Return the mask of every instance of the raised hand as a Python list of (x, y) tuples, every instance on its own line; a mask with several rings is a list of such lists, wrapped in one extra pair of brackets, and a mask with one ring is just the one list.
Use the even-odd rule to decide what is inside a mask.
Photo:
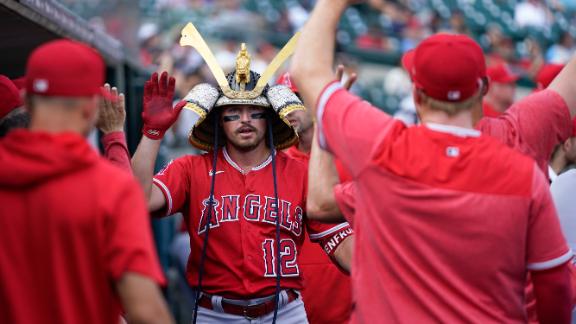
[(111, 88), (109, 84), (105, 84), (103, 88), (106, 95), (102, 98), (100, 102), (99, 117), (96, 126), (105, 134), (118, 131), (122, 132), (126, 118), (125, 103), (125, 97), (123, 93), (119, 94), (116, 87)]
[(144, 91), (144, 97), (142, 117), (144, 125), (143, 130), (143, 134), (149, 138), (155, 140), (162, 139), (167, 129), (171, 127), (177, 119), (186, 102), (182, 101), (172, 108), (172, 100), (174, 95), (175, 81), (174, 77), (169, 77), (167, 72), (163, 72), (159, 78), (156, 72), (151, 77), (145, 84)]
[[(357, 79), (357, 75), (356, 73), (352, 73), (343, 85), (346, 90), (349, 90), (353, 84), (354, 84)], [(340, 63), (337, 67), (336, 76), (337, 80), (342, 81), (343, 76), (345, 67), (341, 64)]]

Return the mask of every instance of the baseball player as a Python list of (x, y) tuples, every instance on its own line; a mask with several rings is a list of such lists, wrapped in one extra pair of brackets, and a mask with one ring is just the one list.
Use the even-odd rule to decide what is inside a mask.
[(0, 141), (0, 225), (2, 232), (0, 239), (3, 251), (0, 255), (0, 323), (117, 323), (122, 308), (128, 321), (147, 323), (171, 323), (171, 318), (157, 284), (165, 282), (155, 253), (145, 204), (141, 190), (133, 178), (101, 158), (84, 138), (95, 125), (98, 114), (98, 101), (104, 77), (104, 63), (100, 55), (86, 45), (68, 40), (57, 40), (40, 46), (31, 55), (27, 64), (25, 105), (31, 116), (30, 130), (16, 128)]
[(23, 102), (21, 98), (20, 91), (15, 83), (10, 79), (4, 75), (0, 75), (0, 137), (4, 137), (11, 129), (16, 128), (27, 127), (29, 123), (29, 115), (23, 110)]
[[(126, 116), (125, 109), (125, 101), (124, 94), (118, 92), (116, 87), (111, 88), (109, 84), (105, 84), (103, 90), (105, 95), (100, 100), (99, 114), (96, 126), (103, 134), (101, 139), (104, 149), (104, 156), (114, 164), (126, 170), (131, 172), (130, 158), (123, 129)], [(5, 136), (10, 131), (17, 128), (23, 128), (28, 127), (30, 120), (30, 114), (25, 109), (17, 83), (0, 74), (0, 138)]]
[[(207, 84), (197, 85), (183, 101), (172, 108), (171, 103), (175, 81), (164, 73), (158, 78), (156, 74), (146, 83), (143, 116), (144, 124), (143, 137), (133, 158), (133, 168), (146, 193), (150, 210), (159, 215), (169, 215), (179, 211), (183, 212), (190, 238), (191, 252), (188, 262), (187, 275), (189, 283), (201, 292), (198, 303), (197, 321), (201, 323), (229, 322), (234, 323), (247, 323), (253, 320), (269, 322), (275, 319), (280, 323), (307, 323), (306, 315), (303, 303), (299, 295), (302, 285), (299, 255), (306, 231), (344, 268), (348, 270), (349, 242), (342, 239), (331, 240), (336, 236), (344, 238), (349, 229), (346, 225), (324, 225), (308, 221), (305, 213), (307, 172), (306, 166), (279, 151), (273, 154), (273, 149), (282, 149), (293, 145), (297, 139), (295, 131), (286, 121), (287, 112), (304, 108), (300, 100), (285, 86), (267, 87), (255, 97), (249, 98), (256, 91), (260, 76), (249, 69), (250, 59), (244, 45), (237, 58), (236, 70), (226, 76), (227, 84), (219, 84), (219, 90)], [(153, 178), (153, 165), (163, 133), (173, 124), (184, 105), (198, 113), (199, 119), (190, 132), (189, 140), (196, 147), (210, 152), (200, 156), (184, 156), (171, 162)], [(280, 292), (277, 304), (275, 291)]]
[[(300, 264), (304, 285), (302, 295), (309, 323), (348, 323), (352, 308), (350, 278), (336, 267), (319, 245), (314, 243), (310, 240), (305, 239), (300, 254)], [(298, 134), (298, 143), (284, 151), (287, 155), (308, 165), (314, 132), (314, 124), (312, 116), (307, 110), (297, 110), (287, 116), (291, 124), (296, 130)], [(291, 89), (294, 93), (298, 94), (298, 90), (291, 79), (289, 73), (285, 73), (275, 83), (285, 85)], [(347, 181), (349, 176), (343, 169), (340, 164), (339, 169)], [(355, 78), (351, 78), (345, 88), (350, 87)], [(340, 80), (344, 67), (339, 67), (339, 78)], [(312, 207), (308, 203), (307, 212)], [(339, 223), (349, 227), (346, 222)], [(339, 300), (335, 304), (333, 300)]]
[(483, 100), (483, 115), (487, 117), (497, 117), (506, 111), (513, 104), (516, 90), (516, 81), (520, 77), (512, 72), (507, 64), (503, 63), (500, 63), (487, 68), (487, 75), (489, 79), (490, 86)]
[[(523, 291), (527, 270), (533, 275), (539, 318), (542, 322), (569, 323), (571, 309), (568, 261), (573, 257), (562, 235), (545, 179), (535, 162), (474, 129), (475, 114), (482, 109), (481, 98), (486, 90), (486, 72), (481, 48), (467, 36), (440, 34), (429, 38), (420, 44), (410, 57), (415, 100), (423, 125), (409, 128), (346, 91), (332, 79), (331, 68), (336, 26), (341, 15), (348, 5), (348, 1), (319, 0), (304, 30), (296, 51), (291, 72), (307, 103), (319, 103), (313, 109), (317, 114), (320, 146), (334, 153), (351, 171), (356, 184), (355, 241), (353, 282), (355, 305), (352, 322), (382, 322), (388, 320), (399, 322), (526, 322)], [(571, 115), (563, 99), (565, 88), (545, 95), (548, 99), (560, 101), (565, 115)]]

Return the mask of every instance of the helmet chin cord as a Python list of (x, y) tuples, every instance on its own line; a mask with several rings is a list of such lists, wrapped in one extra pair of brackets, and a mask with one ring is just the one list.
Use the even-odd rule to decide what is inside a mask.
[(210, 192), (209, 201), (209, 207), (207, 215), (205, 231), (198, 273), (198, 280), (195, 297), (194, 306), (193, 319), (192, 323), (196, 324), (200, 295), (202, 292), (202, 282), (204, 271), (204, 265), (206, 257), (212, 213), (215, 205), (214, 196), (215, 185), (217, 161), (219, 146), (219, 131), (218, 118), (214, 118), (214, 142), (213, 157)]
[(277, 184), (276, 161), (276, 150), (274, 145), (273, 136), (272, 117), (271, 119), (269, 114), (267, 120), (269, 139), (269, 144), (271, 149), (272, 165), (273, 181), (275, 202), (276, 220), (276, 287), (274, 299), (274, 305), (275, 303), (273, 319), (272, 323), (275, 324), (276, 323), (279, 304), (280, 287), (281, 275), (282, 270), (280, 256), (281, 258), (280, 247), (280, 220), (281, 216), (279, 212), (279, 204)]

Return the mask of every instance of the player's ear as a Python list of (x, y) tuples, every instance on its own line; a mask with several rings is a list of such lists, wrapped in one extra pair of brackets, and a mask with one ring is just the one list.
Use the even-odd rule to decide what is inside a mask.
[(487, 93), (489, 89), (490, 85), (489, 78), (487, 76), (482, 78), (482, 96), (485, 96)]
[(413, 87), (413, 99), (416, 105), (421, 105), (422, 101), (421, 92), (415, 87)]

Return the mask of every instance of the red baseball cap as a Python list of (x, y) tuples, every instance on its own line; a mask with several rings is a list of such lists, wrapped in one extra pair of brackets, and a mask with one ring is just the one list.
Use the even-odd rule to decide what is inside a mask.
[(290, 74), (291, 73), (287, 72), (283, 74), (277, 79), (276, 84), (281, 84), (286, 86), (291, 89), (294, 93), (298, 93), (298, 89), (291, 79)]
[(512, 72), (507, 64), (501, 63), (487, 68), (487, 74), (491, 82), (505, 84), (513, 83), (518, 80), (519, 76), (513, 73)]
[(18, 87), (7, 77), (3, 75), (0, 75), (0, 119), (4, 117), (13, 110), (23, 105), (23, 103)]
[(101, 89), (105, 78), (105, 66), (102, 58), (97, 51), (82, 43), (70, 40), (60, 39), (43, 44), (34, 50), (28, 60), (25, 80), (27, 93), (45, 96), (80, 97), (87, 97), (102, 93)]
[(402, 64), (409, 74), (416, 87), (432, 98), (442, 101), (451, 102), (460, 102), (469, 98), (478, 92), (483, 83), (482, 79), (486, 77), (486, 67), (483, 52), (479, 45), (469, 37), (464, 35), (444, 34), (436, 34), (426, 39), (413, 50), (406, 53), (402, 59)]
[(560, 72), (563, 69), (564, 65), (558, 64), (545, 64), (539, 71), (536, 76), (536, 86), (538, 90), (546, 89), (550, 84)]

